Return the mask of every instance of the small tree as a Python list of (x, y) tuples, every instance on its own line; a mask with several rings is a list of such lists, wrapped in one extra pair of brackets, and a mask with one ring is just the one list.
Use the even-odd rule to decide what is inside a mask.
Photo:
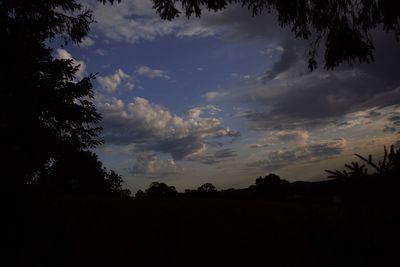
[(136, 198), (142, 198), (146, 197), (146, 194), (140, 189), (136, 192), (135, 197)]
[[(375, 202), (380, 200), (391, 199), (398, 195), (398, 188), (400, 184), (400, 148), (396, 150), (393, 144), (388, 151), (384, 146), (384, 155), (382, 159), (375, 162), (370, 154), (367, 158), (358, 154), (354, 154), (364, 163), (352, 162), (349, 164), (345, 164), (345, 169), (341, 171), (339, 170), (333, 171), (329, 170), (325, 170), (325, 172), (329, 173), (329, 178), (333, 178), (336, 183), (336, 193), (342, 195), (348, 199), (365, 202), (371, 200)], [(368, 169), (373, 171), (368, 174)]]
[(216, 189), (214, 185), (210, 183), (206, 183), (204, 184), (199, 187), (198, 187), (197, 191), (204, 194), (204, 193), (208, 194), (217, 192), (216, 191)]
[(253, 191), (254, 189), (256, 195), (260, 197), (272, 199), (282, 198), (286, 196), (289, 192), (290, 187), (290, 183), (289, 182), (285, 180), (280, 178), (278, 175), (274, 174), (270, 174), (264, 178), (260, 177), (256, 179), (255, 183), (256, 183), (255, 187), (253, 187)]
[(97, 155), (89, 151), (66, 150), (49, 166), (42, 171), (41, 175), (36, 178), (32, 183), (41, 190), (72, 192), (91, 192), (121, 195), (123, 178), (115, 172), (106, 170), (98, 159)]
[(175, 187), (173, 186), (169, 186), (166, 184), (162, 182), (153, 182), (149, 187), (146, 191), (147, 196), (154, 197), (174, 196), (178, 194)]
[[(376, 162), (373, 161), (372, 155), (370, 155), (366, 158), (356, 153), (354, 155), (360, 159), (365, 163), (360, 165), (358, 162), (353, 162), (344, 165), (346, 169), (341, 171), (337, 170), (336, 171), (326, 170), (324, 171), (330, 174), (329, 178), (339, 179), (360, 178), (366, 178), (371, 176), (393, 177), (400, 173), (400, 148), (395, 149), (394, 145), (391, 145), (390, 150), (387, 150), (386, 145), (384, 148), (384, 154), (383, 159)], [(368, 173), (367, 165), (371, 169), (376, 171), (370, 175)]]

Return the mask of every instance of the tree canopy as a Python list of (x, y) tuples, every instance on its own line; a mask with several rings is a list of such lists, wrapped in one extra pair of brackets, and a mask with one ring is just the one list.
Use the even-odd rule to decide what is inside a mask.
[(66, 151), (82, 152), (103, 143), (98, 135), (101, 130), (97, 125), (101, 118), (92, 101), (93, 93), (91, 81), (95, 76), (91, 75), (79, 80), (75, 75), (79, 68), (71, 59), (57, 59), (53, 57), (53, 50), (49, 45), (52, 40), (61, 38), (66, 43), (70, 42), (79, 43), (88, 33), (90, 24), (93, 20), (91, 13), (75, 0), (60, 0), (22, 1), (6, 0), (0, 2), (0, 35), (3, 39), (0, 43), (0, 48), (3, 53), (0, 76), (2, 82), (0, 86), (0, 96), (2, 103), (0, 107), (0, 130), (1, 134), (0, 143), (4, 157), (2, 161), (2, 172), (6, 182), (11, 182), (14, 186), (30, 183), (37, 177), (53, 168), (60, 165), (56, 163), (64, 158)]
[(308, 53), (309, 68), (313, 71), (317, 66), (318, 52), (323, 51), (324, 67), (328, 69), (334, 69), (343, 62), (353, 63), (358, 62), (371, 62), (374, 58), (373, 54), (374, 46), (371, 34), (376, 29), (394, 33), (398, 40), (400, 36), (400, 10), (398, 1), (384, 0), (307, 0), (292, 0), (288, 1), (276, 0), (199, 0), (195, 1), (183, 0), (154, 0), (154, 7), (163, 19), (171, 20), (183, 13), (189, 18), (193, 15), (200, 18), (203, 8), (215, 12), (225, 9), (228, 5), (239, 4), (249, 9), (253, 15), (275, 12), (278, 16), (278, 22), (280, 26), (288, 26), (297, 38), (302, 38), (310, 41), (310, 47)]

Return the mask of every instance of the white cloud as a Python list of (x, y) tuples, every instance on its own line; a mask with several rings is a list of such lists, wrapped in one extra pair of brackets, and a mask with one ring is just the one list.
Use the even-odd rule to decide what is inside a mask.
[(160, 78), (166, 79), (170, 79), (166, 71), (157, 69), (153, 69), (147, 66), (142, 66), (137, 69), (136, 73), (141, 76), (144, 76), (151, 79)]
[(67, 50), (60, 48), (55, 51), (57, 51), (56, 56), (57, 59), (62, 59), (66, 60), (71, 59), (73, 60), (73, 65), (74, 67), (78, 67), (78, 71), (74, 74), (77, 79), (81, 79), (87, 76), (86, 67), (86, 65), (84, 61), (75, 59), (72, 56)]
[(204, 10), (201, 18), (195, 18), (193, 17), (188, 21), (184, 15), (171, 21), (162, 20), (153, 8), (153, 1), (143, 0), (133, 0), (131, 1), (122, 1), (121, 3), (112, 5), (104, 5), (95, 1), (89, 2), (89, 8), (94, 11), (94, 17), (97, 23), (92, 26), (96, 31), (101, 33), (110, 40), (134, 43), (144, 40), (153, 40), (156, 38), (168, 35), (173, 35), (179, 37), (204, 37), (220, 35), (226, 38), (242, 39), (275, 35), (278, 27), (274, 22), (274, 15), (253, 17), (250, 11), (237, 4), (231, 5), (222, 11), (215, 13), (211, 11)]
[(101, 55), (99, 56), (104, 56), (108, 53), (103, 49), (99, 48), (95, 50), (96, 54)]
[(123, 101), (115, 97), (109, 97), (102, 94), (96, 94), (95, 97), (96, 108), (109, 116), (113, 114), (117, 114), (118, 115), (124, 111), (124, 109), (125, 105)]
[(142, 0), (134, 0), (132, 1), (122, 1), (121, 3), (112, 5), (104, 5), (93, 0), (89, 6), (94, 12), (94, 17), (97, 23), (93, 24), (93, 28), (104, 35), (107, 38), (116, 41), (126, 41), (131, 43), (135, 43), (141, 40), (152, 40), (159, 37), (171, 34), (181, 27), (182, 22), (179, 20), (167, 21), (161, 20), (152, 7), (152, 1)]
[(219, 119), (205, 116), (205, 114), (212, 114), (219, 110), (213, 106), (196, 107), (189, 110), (181, 116), (172, 113), (165, 108), (161, 106), (154, 104), (143, 98), (136, 97), (129, 103), (125, 105), (122, 100), (108, 97), (99, 94), (96, 98), (96, 106), (103, 116), (104, 139), (108, 142), (120, 145), (135, 144), (136, 151), (150, 151), (170, 154), (174, 160), (187, 159), (193, 158), (206, 152), (209, 138), (229, 137), (234, 138), (240, 135), (238, 132), (223, 126), (223, 122)]
[(302, 130), (284, 130), (280, 131), (273, 131), (270, 136), (271, 141), (274, 142), (282, 143), (287, 144), (306, 145), (309, 140), (309, 135), (308, 131)]
[(133, 81), (133, 77), (127, 74), (121, 69), (117, 69), (113, 75), (105, 76), (99, 76), (97, 80), (102, 87), (102, 88), (106, 90), (110, 93), (115, 92), (122, 83), (125, 88), (132, 90), (134, 87)]
[(154, 153), (141, 153), (136, 156), (136, 159), (132, 169), (130, 170), (133, 174), (137, 174), (152, 175), (162, 176), (170, 174), (175, 174), (181, 172), (181, 168), (177, 166), (177, 165), (173, 159), (161, 159)]
[(79, 44), (80, 47), (82, 47), (86, 48), (94, 45), (95, 43), (95, 42), (92, 38), (88, 37), (85, 37), (84, 40), (83, 38)]
[(213, 101), (217, 101), (222, 99), (230, 93), (226, 92), (220, 92), (214, 91), (210, 91), (206, 93), (203, 96), (206, 100), (210, 102)]

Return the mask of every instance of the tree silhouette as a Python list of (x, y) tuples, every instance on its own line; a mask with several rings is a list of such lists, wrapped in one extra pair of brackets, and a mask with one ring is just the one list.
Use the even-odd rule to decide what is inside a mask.
[(154, 7), (163, 19), (171, 20), (177, 17), (182, 13), (189, 18), (193, 15), (200, 17), (204, 8), (216, 12), (224, 9), (230, 4), (240, 4), (250, 10), (254, 16), (264, 13), (277, 12), (279, 26), (288, 26), (296, 37), (308, 40), (312, 38), (308, 55), (309, 68), (313, 70), (317, 65), (317, 57), (320, 50), (320, 44), (324, 44), (324, 64), (326, 69), (333, 69), (343, 62), (353, 63), (358, 62), (369, 62), (374, 59), (373, 54), (374, 46), (371, 36), (371, 32), (377, 29), (381, 29), (386, 32), (393, 32), (398, 40), (400, 36), (400, 9), (396, 1), (384, 0), (362, 0), (358, 1), (340, 0), (312, 0), (308, 1), (298, 0), (287, 1), (269, 0), (201, 0), (195, 1), (179, 0), (175, 1), (167, 0), (154, 0)]
[(255, 195), (260, 197), (272, 199), (276, 199), (285, 197), (289, 192), (290, 187), (290, 183), (289, 182), (285, 180), (280, 178), (278, 175), (274, 174), (270, 174), (264, 178), (260, 177), (256, 179), (255, 183), (255, 187), (253, 187), (253, 188)]
[(32, 183), (41, 190), (71, 192), (92, 192), (111, 193), (117, 195), (125, 195), (129, 192), (123, 192), (122, 185), (123, 182), (122, 177), (113, 171), (107, 171), (107, 170), (98, 159), (97, 155), (89, 151), (70, 150), (66, 150), (48, 166), (44, 170)]
[(105, 180), (108, 186), (108, 191), (113, 194), (122, 196), (123, 197), (128, 197), (131, 195), (131, 191), (128, 189), (122, 189), (122, 185), (124, 182), (122, 178), (119, 174), (112, 170), (109, 171), (108, 172), (106, 168), (103, 168), (104, 172)]
[(166, 184), (162, 182), (153, 182), (149, 187), (146, 191), (147, 196), (153, 197), (157, 197), (174, 196), (178, 194), (176, 188), (173, 186), (169, 186)]
[(135, 197), (136, 198), (143, 198), (147, 195), (140, 189), (136, 192)]
[(196, 190), (200, 193), (204, 193), (206, 194), (215, 193), (216, 191), (216, 189), (214, 185), (210, 183), (206, 183), (202, 185)]
[(96, 111), (92, 102), (93, 94), (91, 81), (94, 75), (78, 80), (75, 75), (79, 68), (72, 60), (54, 59), (52, 55), (53, 50), (48, 45), (53, 39), (60, 38), (66, 43), (70, 42), (79, 43), (86, 35), (93, 20), (91, 13), (75, 0), (63, 0), (23, 1), (5, 0), (0, 2), (0, 35), (3, 39), (0, 43), (0, 50), (4, 51), (1, 63), (0, 78), (2, 82), (0, 86), (0, 97), (2, 101), (0, 108), (0, 145), (4, 158), (2, 162), (3, 183), (7, 183), (9, 187), (20, 186), (33, 182), (32, 180), (46, 172), (47, 167), (73, 150), (81, 152), (95, 147), (103, 142), (97, 137), (101, 129), (96, 125), (102, 117)]

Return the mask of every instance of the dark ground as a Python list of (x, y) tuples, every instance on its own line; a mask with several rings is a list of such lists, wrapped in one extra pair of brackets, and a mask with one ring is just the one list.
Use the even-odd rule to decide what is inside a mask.
[(53, 195), (45, 196), (25, 197), (18, 202), (16, 208), (16, 223), (8, 227), (8, 236), (12, 239), (9, 246), (17, 249), (10, 252), (17, 266), (353, 266), (400, 266), (400, 218), (398, 209), (390, 208), (386, 205), (364, 205), (360, 203), (341, 203), (330, 198), (314, 197), (272, 201), (249, 199), (195, 199), (191, 198), (147, 199), (125, 199), (90, 196)]

